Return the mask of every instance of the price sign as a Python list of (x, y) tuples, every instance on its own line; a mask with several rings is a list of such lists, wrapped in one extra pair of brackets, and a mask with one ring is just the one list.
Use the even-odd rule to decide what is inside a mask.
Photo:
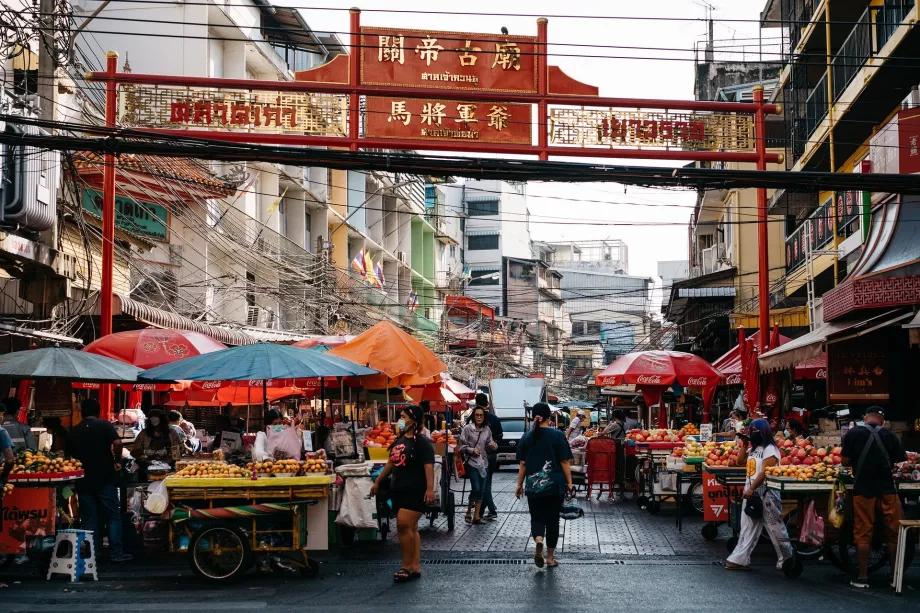
[(700, 433), (699, 437), (701, 442), (709, 442), (712, 438), (712, 424), (701, 424), (700, 429)]

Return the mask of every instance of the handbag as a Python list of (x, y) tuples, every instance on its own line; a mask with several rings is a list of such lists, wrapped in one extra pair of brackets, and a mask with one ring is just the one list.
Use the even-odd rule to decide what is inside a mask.
[(751, 518), (757, 520), (763, 518), (764, 510), (764, 503), (761, 495), (756, 491), (747, 501), (744, 507), (744, 513)]
[(454, 456), (455, 470), (457, 478), (461, 479), (466, 477), (466, 473), (465, 464), (460, 453), (455, 453)]
[(571, 521), (579, 518), (584, 517), (584, 510), (576, 504), (568, 504), (563, 506), (560, 515), (563, 519)]

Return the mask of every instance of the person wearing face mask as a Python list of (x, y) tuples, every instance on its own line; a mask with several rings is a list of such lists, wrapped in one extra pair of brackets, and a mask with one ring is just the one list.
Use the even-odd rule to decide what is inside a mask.
[(402, 554), (402, 566), (394, 575), (394, 581), (400, 583), (421, 577), (420, 554), (420, 536), (418, 530), (418, 521), (435, 499), (434, 486), (434, 447), (432, 441), (421, 434), (423, 411), (420, 406), (411, 405), (402, 409), (398, 423), (399, 436), (389, 449), (389, 460), (371, 488), (371, 495), (376, 496), (381, 483), (389, 477), (390, 483), (392, 508), (397, 514), (397, 531)]
[(784, 434), (785, 438), (794, 440), (795, 441), (806, 436), (804, 428), (801, 422), (792, 418), (786, 419)]
[(739, 463), (746, 465), (746, 482), (743, 494), (744, 501), (741, 519), (741, 530), (737, 544), (725, 564), (726, 570), (749, 570), (751, 554), (758, 542), (762, 531), (766, 529), (778, 556), (777, 568), (782, 568), (783, 563), (792, 558), (792, 552), (787, 531), (783, 522), (781, 501), (776, 493), (766, 487), (766, 469), (779, 464), (781, 458), (779, 450), (775, 443), (772, 430), (767, 420), (762, 418), (752, 421), (749, 427), (750, 452), (743, 445)]
[(264, 418), (266, 427), (257, 434), (253, 449), (253, 461), (260, 462), (271, 459), (301, 459), (303, 446), (302, 439), (302, 431), (291, 425), (284, 425), (283, 416), (279, 410), (272, 408), (267, 411)]
[(181, 458), (181, 442), (178, 437), (169, 427), (165, 411), (160, 406), (149, 410), (146, 427), (135, 440), (131, 453), (142, 470), (141, 479), (146, 481), (146, 467), (153, 461), (172, 463)]

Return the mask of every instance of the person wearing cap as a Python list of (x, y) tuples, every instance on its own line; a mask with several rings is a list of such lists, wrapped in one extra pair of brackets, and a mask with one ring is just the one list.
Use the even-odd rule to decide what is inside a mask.
[(582, 435), (585, 430), (584, 423), (587, 418), (584, 410), (579, 409), (576, 413), (576, 417), (572, 421), (566, 433), (567, 440), (571, 441)]
[(21, 408), (21, 403), (19, 399), (15, 397), (7, 397), (3, 402), (5, 413), (5, 417), (2, 422), (2, 426), (8, 433), (13, 443), (15, 451), (26, 449), (37, 450), (37, 443), (33, 434), (29, 426), (18, 421), (18, 414)]
[(894, 569), (899, 526), (902, 515), (901, 505), (892, 475), (893, 465), (906, 459), (904, 450), (898, 438), (883, 426), (885, 420), (883, 408), (871, 405), (864, 413), (864, 424), (848, 431), (843, 441), (842, 454), (842, 464), (851, 467), (854, 476), (853, 493), (853, 526), (859, 569), (859, 576), (851, 581), (851, 586), (862, 589), (868, 588), (868, 565), (876, 518), (880, 513), (885, 531), (890, 567)]

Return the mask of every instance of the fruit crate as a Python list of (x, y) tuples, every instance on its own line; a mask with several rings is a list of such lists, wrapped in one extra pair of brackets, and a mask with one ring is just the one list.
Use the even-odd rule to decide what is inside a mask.
[(8, 481), (19, 484), (26, 483), (53, 483), (71, 481), (83, 478), (85, 473), (82, 469), (76, 471), (72, 471), (60, 473), (17, 473), (8, 475)]

